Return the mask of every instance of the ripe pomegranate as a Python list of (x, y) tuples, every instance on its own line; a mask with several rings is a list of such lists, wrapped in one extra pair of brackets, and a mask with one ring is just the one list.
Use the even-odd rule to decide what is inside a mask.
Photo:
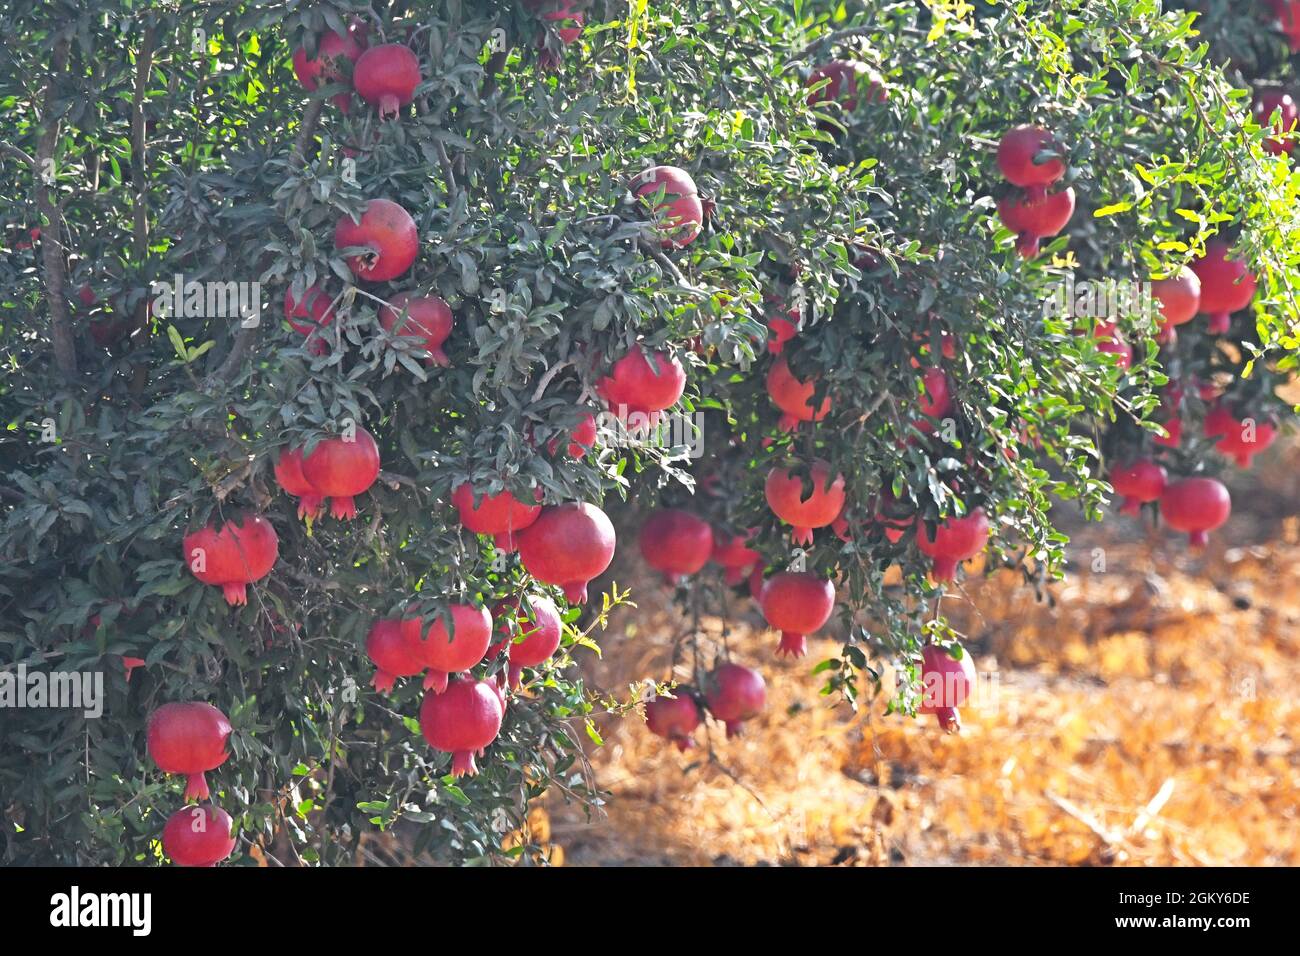
[(686, 375), (679, 361), (665, 352), (657, 351), (647, 355), (638, 343), (625, 356), (613, 364), (610, 374), (597, 381), (596, 390), (613, 411), (619, 411), (621, 406), (630, 412), (650, 413), (668, 409), (680, 399), (685, 387)]
[[(1028, 192), (1027, 201), (1032, 204), (1042, 201), (1046, 193), (1046, 188), (1062, 178), (1066, 169), (1061, 149), (1050, 132), (1039, 126), (1023, 125), (1011, 130), (1002, 137), (997, 152), (997, 163), (1005, 179)], [(1037, 163), (1036, 158), (1043, 151), (1058, 154)], [(1071, 191), (1071, 206), (1074, 196)]]
[(544, 508), (536, 521), (518, 536), (518, 549), (523, 566), (534, 578), (545, 583), (559, 585), (570, 602), (583, 603), (587, 598), (587, 583), (605, 571), (613, 557), (616, 539), (613, 525), (602, 510), (588, 503), (570, 503)]
[(480, 757), (498, 735), (504, 714), (504, 707), (498, 689), (490, 682), (479, 680), (456, 680), (441, 693), (430, 692), (425, 695), (420, 712), (420, 726), (425, 739), (433, 748), (453, 755), (451, 772), (454, 776), (475, 775), (477, 771), (474, 758), (476, 752)]
[(1124, 339), (1116, 323), (1099, 321), (1094, 330), (1094, 337), (1098, 340), (1097, 351), (1116, 356), (1116, 365), (1122, 370), (1126, 370), (1131, 367), (1133, 352), (1132, 348)]
[[(594, 414), (586, 413), (570, 433), (566, 450), (569, 457), (574, 458), (583, 458), (590, 449), (594, 447), (598, 433), (596, 418)], [(561, 437), (555, 436), (548, 444), (548, 452), (553, 456), (560, 445)]]
[(352, 441), (342, 437), (331, 437), (322, 441), (303, 459), (301, 467), (303, 476), (323, 496), (331, 499), (331, 513), (336, 519), (349, 520), (357, 515), (354, 497), (367, 491), (377, 478), (380, 470), (380, 459), (377, 445), (372, 435), (363, 428), (357, 426)]
[(692, 513), (674, 508), (664, 508), (654, 511), (641, 528), (639, 540), (642, 555), (649, 564), (666, 575), (670, 583), (678, 584), (688, 576), (696, 573), (708, 562), (713, 550), (713, 533), (709, 524)]
[(779, 421), (780, 430), (791, 432), (795, 430), (799, 422), (813, 422), (822, 420), (831, 410), (831, 400), (829, 396), (824, 397), (817, 410), (811, 404), (816, 386), (816, 379), (801, 381), (792, 373), (785, 358), (781, 356), (770, 368), (766, 378), (766, 388), (771, 401), (784, 412)]
[(556, 31), (560, 39), (566, 46), (574, 42), (581, 36), (585, 22), (584, 14), (576, 10), (566, 0), (562, 0), (557, 8), (541, 12), (540, 16), (542, 20), (552, 23), (558, 24)]
[(1277, 19), (1280, 30), (1288, 39), (1292, 53), (1300, 52), (1300, 2), (1296, 0), (1266, 0)]
[(381, 619), (374, 622), (369, 629), (366, 640), (366, 653), (377, 668), (371, 682), (376, 691), (386, 694), (393, 689), (396, 678), (419, 675), (426, 667), (424, 649), (418, 640), (418, 626), (415, 633), (401, 621), (394, 619)]
[(257, 581), (269, 574), (278, 557), (278, 538), (272, 525), (262, 517), (254, 515), (227, 523), (218, 531), (210, 525), (184, 537), (183, 542), (184, 559), (193, 574), (203, 583), (222, 587), (226, 602), (231, 605), (247, 605), (246, 585)]
[(1208, 542), (1208, 532), (1217, 528), (1227, 521), (1231, 512), (1231, 499), (1228, 491), (1222, 483), (1214, 479), (1199, 477), (1194, 477), (1170, 484), (1160, 499), (1161, 514), (1170, 527), (1189, 534), (1191, 546), (1195, 548), (1204, 547)]
[(1221, 403), (1215, 406), (1206, 416), (1203, 427), (1205, 436), (1218, 439), (1215, 446), (1221, 454), (1235, 459), (1240, 468), (1249, 468), (1253, 457), (1268, 448), (1277, 437), (1277, 430), (1273, 424), (1249, 419), (1238, 419), (1228, 406)]
[(887, 97), (887, 91), (865, 63), (835, 60), (818, 67), (812, 72), (805, 86), (812, 87), (829, 80), (822, 88), (809, 93), (807, 99), (809, 107), (816, 109), (830, 102), (837, 102), (845, 113), (851, 113), (857, 108), (859, 88), (865, 88), (865, 100), (869, 103), (883, 102)]
[(324, 508), (324, 498), (302, 473), (302, 450), (283, 449), (273, 469), (278, 484), (285, 493), (298, 498), (298, 518), (313, 521), (320, 516)]
[[(529, 611), (522, 610), (518, 601), (513, 599), (499, 603), (493, 612), (500, 638), (488, 651), (488, 657), (494, 657), (504, 647), (509, 660), (509, 685), (516, 690), (519, 686), (523, 667), (538, 667), (551, 658), (560, 646), (563, 632), (562, 618), (553, 601), (541, 595), (531, 595), (526, 598)], [(511, 618), (517, 623), (522, 640), (516, 641), (510, 627)]]
[(935, 715), (941, 728), (950, 733), (960, 732), (960, 707), (964, 706), (974, 691), (977, 677), (972, 657), (958, 644), (954, 648), (962, 653), (959, 661), (946, 649), (938, 645), (928, 645), (922, 650), (921, 702), (917, 713)]
[(186, 801), (207, 799), (210, 793), (204, 774), (222, 765), (229, 756), (226, 747), (232, 728), (225, 714), (208, 703), (195, 701), (164, 703), (150, 715), (147, 726), (147, 747), (150, 755), (161, 771), (186, 775), (188, 782), (183, 796)]
[(1201, 287), (1199, 278), (1191, 268), (1183, 266), (1176, 275), (1154, 282), (1152, 288), (1153, 295), (1160, 303), (1160, 310), (1162, 318), (1162, 329), (1168, 329), (1190, 322), (1200, 309)]
[[(475, 501), (476, 496), (470, 483), (462, 483), (454, 489), (451, 499), (452, 504), (457, 508), (462, 525), (474, 533), (494, 536), (496, 547), (505, 552), (513, 552), (517, 545), (516, 533), (530, 526), (541, 512), (540, 504), (526, 505), (515, 498), (511, 492), (504, 490), (494, 495), (483, 495)], [(540, 501), (542, 493), (539, 487), (536, 491), (536, 500)]]
[(757, 717), (764, 709), (766, 702), (766, 687), (762, 675), (755, 670), (732, 663), (724, 663), (715, 668), (705, 679), (704, 691), (707, 708), (714, 717), (725, 724), (727, 738), (741, 734), (744, 721)]
[(731, 535), (716, 529), (713, 536), (714, 542), (711, 559), (725, 569), (725, 580), (728, 585), (736, 586), (749, 575), (753, 567), (760, 561), (762, 556), (759, 552), (748, 547), (748, 543), (753, 537), (758, 529), (751, 528), (742, 535)]
[(161, 838), (164, 854), (178, 866), (189, 867), (211, 867), (230, 856), (237, 842), (233, 832), (233, 819), (221, 807), (210, 806), (185, 806), (173, 813), (164, 826)]
[(776, 314), (770, 314), (767, 318), (769, 337), (767, 344), (767, 349), (770, 354), (779, 355), (783, 352), (786, 343), (798, 335), (801, 318), (801, 313), (796, 309), (789, 309), (784, 316)]
[[(314, 92), (322, 82), (326, 84), (340, 82), (347, 79), (348, 69), (352, 69), (363, 51), (363, 44), (357, 41), (364, 38), (362, 32), (352, 27), (345, 35), (330, 31), (323, 35), (318, 42), (316, 59), (309, 59), (305, 47), (298, 47), (293, 54), (293, 68), (296, 76), (307, 91)], [(342, 93), (332, 99), (346, 114), (350, 108), (351, 102), (350, 94)], [(350, 66), (345, 69), (342, 64), (346, 60)]]
[(401, 108), (410, 104), (421, 79), (419, 60), (413, 51), (401, 44), (384, 44), (367, 49), (355, 63), (353, 70), (353, 85), (358, 95), (367, 102), (379, 106), (379, 118), (383, 120), (398, 117)]
[(699, 707), (689, 688), (680, 686), (674, 688), (675, 697), (657, 697), (647, 703), (645, 709), (648, 729), (655, 735), (673, 742), (683, 752), (695, 746), (693, 735), (700, 723)]
[(1125, 513), (1135, 515), (1139, 513), (1141, 504), (1157, 500), (1163, 493), (1167, 483), (1167, 473), (1165, 469), (1150, 459), (1140, 459), (1129, 463), (1115, 466), (1110, 470), (1109, 479), (1115, 493), (1124, 497), (1121, 510)]
[(446, 691), (449, 675), (466, 671), (480, 663), (487, 654), (491, 639), (493, 624), (492, 614), (485, 608), (479, 608), (466, 604), (451, 604), (449, 608), (454, 632), (449, 635), (443, 615), (439, 616), (430, 624), (421, 641), (422, 622), (419, 618), (403, 621), (402, 626), (407, 639), (417, 642), (428, 670), (423, 686), (435, 694)]
[(810, 472), (812, 487), (807, 497), (803, 497), (803, 479), (783, 468), (775, 467), (768, 474), (765, 485), (766, 499), (773, 513), (784, 522), (793, 526), (792, 540), (796, 545), (813, 543), (813, 529), (830, 525), (839, 515), (845, 502), (844, 477), (837, 473), (832, 482), (827, 463), (818, 461), (813, 463)]
[(286, 290), (284, 301), (284, 310), (285, 318), (293, 329), (307, 338), (308, 353), (315, 355), (325, 354), (329, 350), (329, 346), (323, 335), (322, 329), (333, 321), (334, 313), (331, 307), (331, 297), (318, 285), (311, 285), (305, 289), (301, 300), (295, 300), (292, 293), (292, 288)]
[(787, 572), (776, 573), (763, 585), (758, 598), (763, 615), (770, 626), (782, 632), (777, 655), (801, 657), (807, 653), (806, 636), (824, 626), (833, 611), (835, 598), (834, 584), (809, 572)]
[(922, 414), (932, 419), (941, 419), (952, 411), (953, 406), (948, 378), (940, 368), (930, 368), (922, 376), (923, 392), (918, 400)]
[(346, 261), (352, 272), (361, 279), (376, 282), (394, 279), (408, 270), (418, 254), (419, 238), (414, 221), (402, 206), (387, 199), (374, 199), (368, 203), (358, 223), (346, 214), (337, 223), (334, 236), (336, 248), (364, 247), (367, 251), (362, 254), (348, 257)]
[(1221, 240), (1211, 240), (1206, 243), (1206, 254), (1191, 265), (1201, 284), (1200, 310), (1210, 316), (1209, 331), (1213, 334), (1223, 334), (1229, 331), (1231, 314), (1247, 307), (1253, 299), (1256, 287), (1256, 277), (1241, 261), (1228, 258), (1229, 245)]
[(1059, 234), (1068, 223), (1075, 210), (1075, 192), (1070, 186), (1060, 191), (1035, 198), (1030, 198), (1031, 191), (1027, 191), (1026, 198), (1007, 196), (998, 202), (998, 214), (1006, 227), (1017, 234), (1016, 250), (1023, 258), (1031, 258), (1038, 255), (1040, 239), (1053, 237)]
[(695, 240), (701, 231), (704, 220), (704, 212), (696, 184), (686, 171), (674, 166), (654, 166), (640, 173), (634, 180), (636, 196), (654, 204), (652, 210), (663, 246), (681, 248)]
[(917, 543), (921, 551), (933, 559), (931, 578), (937, 582), (953, 581), (958, 564), (973, 557), (983, 551), (989, 539), (990, 527), (988, 520), (982, 509), (976, 509), (966, 517), (952, 517), (936, 525), (933, 535), (924, 525), (918, 530)]
[[(1253, 102), (1253, 113), (1255, 121), (1263, 126), (1275, 112), (1279, 113), (1279, 120), (1272, 127), (1280, 135), (1294, 132), (1300, 113), (1293, 98), (1282, 90), (1270, 88), (1257, 90)], [(1292, 138), (1270, 138), (1264, 140), (1263, 145), (1266, 151), (1273, 155), (1290, 154), (1296, 144)]]
[[(450, 361), (441, 347), (452, 331), (454, 318), (449, 305), (442, 299), (436, 296), (416, 297), (408, 293), (399, 293), (380, 309), (379, 315), (382, 327), (390, 333), (396, 329), (399, 335), (415, 338), (430, 355), (426, 360), (426, 365), (447, 367)], [(407, 316), (402, 319), (403, 310)]]

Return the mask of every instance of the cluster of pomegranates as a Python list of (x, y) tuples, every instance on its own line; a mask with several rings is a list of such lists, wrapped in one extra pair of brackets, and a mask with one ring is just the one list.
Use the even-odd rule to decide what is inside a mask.
[[(211, 796), (204, 774), (221, 766), (228, 758), (227, 742), (232, 728), (225, 714), (209, 703), (193, 701), (162, 704), (152, 713), (147, 724), (147, 749), (155, 764), (164, 772), (184, 775), (188, 779), (183, 800), (207, 801)], [(220, 806), (186, 805), (175, 812), (165, 824), (161, 838), (164, 853), (177, 865), (210, 867), (227, 858), (235, 847), (232, 818)]]
[(998, 204), (998, 212), (1005, 226), (1017, 235), (1016, 247), (1021, 256), (1031, 258), (1038, 254), (1040, 240), (1058, 235), (1069, 221), (1075, 209), (1075, 192), (1069, 185), (1051, 194), (1047, 189), (1062, 179), (1066, 171), (1063, 150), (1048, 130), (1036, 125), (1022, 125), (1011, 130), (1002, 137), (997, 150), (997, 164), (1004, 178), (1020, 190), (1003, 198)]
[[(322, 83), (348, 85), (361, 99), (377, 108), (380, 119), (393, 119), (414, 100), (415, 91), (422, 79), (418, 59), (413, 51), (401, 44), (390, 43), (367, 48), (366, 26), (358, 21), (352, 23), (345, 34), (331, 31), (318, 38), (316, 55), (310, 58), (305, 47), (300, 47), (293, 53), (293, 68), (298, 79), (306, 90), (313, 93)], [(351, 93), (346, 91), (333, 96), (334, 103), (346, 114), (352, 107)]]
[(766, 685), (761, 673), (733, 662), (722, 662), (706, 675), (701, 689), (680, 685), (674, 687), (673, 696), (657, 696), (645, 705), (647, 725), (652, 733), (672, 742), (683, 752), (695, 746), (694, 734), (702, 721), (702, 710), (724, 724), (728, 739), (742, 733), (744, 722), (760, 715), (766, 704)]

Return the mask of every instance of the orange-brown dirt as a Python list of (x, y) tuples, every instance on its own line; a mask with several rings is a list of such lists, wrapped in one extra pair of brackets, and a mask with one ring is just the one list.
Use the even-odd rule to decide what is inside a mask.
[[(1300, 520), (1294, 518), (1300, 450), (1263, 455), (1252, 473), (1232, 475), (1236, 513), (1201, 556), (1170, 531), (1152, 531), (1115, 512), (1102, 524), (1074, 528), (1069, 575), (1049, 589), (1056, 605), (1040, 603), (1019, 578), (1003, 570), (986, 579), (968, 572), (963, 592), (944, 605), (984, 675), (997, 673), (996, 697), (964, 712), (961, 736), (942, 735), (932, 719), (883, 715), (883, 697), (855, 714), (842, 702), (820, 696), (812, 665), (836, 651), (830, 639), (811, 640), (808, 659), (783, 663), (747, 600), (739, 600), (728, 635), (734, 659), (761, 668), (769, 684), (768, 710), (734, 741), (710, 727), (708, 744), (684, 755), (649, 733), (637, 716), (600, 725), (606, 744), (590, 749), (597, 780), (610, 794), (605, 810), (588, 823), (582, 811), (555, 798), (535, 814), (537, 830), (561, 849), (552, 855), (571, 864), (782, 865), (1033, 864), (1300, 865), (1300, 705)], [(628, 694), (627, 684), (666, 673), (670, 640), (683, 619), (644, 568), (622, 567), (619, 585), (634, 582), (639, 609), (619, 614), (600, 640), (605, 657), (586, 668), (594, 686)], [(722, 622), (705, 618), (702, 627), (718, 634)]]

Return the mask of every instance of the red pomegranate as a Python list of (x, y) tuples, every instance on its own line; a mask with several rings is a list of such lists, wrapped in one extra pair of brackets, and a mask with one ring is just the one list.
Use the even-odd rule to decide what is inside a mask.
[[(1252, 108), (1255, 122), (1264, 126), (1276, 111), (1279, 115), (1279, 119), (1272, 127), (1280, 136), (1294, 132), (1300, 112), (1293, 98), (1287, 93), (1279, 89), (1270, 88), (1256, 90)], [(1263, 145), (1266, 151), (1273, 155), (1290, 154), (1296, 144), (1292, 138), (1270, 138), (1264, 140)]]
[(762, 556), (759, 552), (748, 547), (748, 543), (756, 533), (757, 529), (751, 528), (742, 535), (731, 535), (721, 530), (714, 530), (714, 543), (711, 559), (725, 569), (725, 580), (728, 585), (736, 586), (749, 575), (753, 567), (760, 561)]
[[(770, 354), (779, 355), (783, 352), (785, 344), (798, 335), (801, 318), (800, 310), (791, 308), (787, 310), (784, 315), (772, 313), (767, 316), (767, 325), (769, 333), (767, 344), (767, 349)], [(768, 300), (779, 304), (780, 300), (773, 296), (769, 296)]]
[(810, 572), (787, 572), (776, 573), (763, 584), (758, 598), (763, 615), (770, 626), (782, 632), (777, 655), (801, 657), (807, 653), (806, 636), (824, 626), (833, 611), (835, 598), (834, 584)]
[(366, 653), (377, 668), (371, 682), (376, 691), (386, 694), (392, 690), (397, 677), (410, 677), (420, 674), (426, 667), (424, 649), (418, 640), (418, 626), (415, 633), (401, 621), (394, 619), (381, 619), (374, 622), (369, 629), (366, 640)]
[(1109, 479), (1115, 493), (1125, 498), (1121, 509), (1124, 513), (1137, 515), (1142, 504), (1157, 500), (1163, 493), (1167, 483), (1167, 472), (1163, 467), (1148, 459), (1139, 459), (1133, 462), (1113, 467), (1110, 472)]
[(187, 778), (184, 800), (205, 800), (210, 796), (205, 773), (222, 765), (228, 757), (227, 742), (232, 728), (225, 714), (208, 703), (195, 701), (165, 703), (152, 712), (147, 725), (147, 746), (150, 756), (161, 770), (167, 773), (184, 774)]
[(652, 513), (641, 529), (639, 539), (641, 553), (648, 564), (666, 575), (670, 583), (676, 584), (699, 571), (708, 562), (713, 550), (713, 531), (708, 523), (690, 512), (673, 508), (661, 508)]
[(435, 694), (444, 692), (448, 685), (448, 676), (468, 670), (481, 662), (487, 654), (491, 640), (493, 624), (492, 614), (485, 608), (479, 608), (466, 604), (451, 604), (449, 608), (454, 632), (448, 633), (444, 616), (440, 614), (429, 626), (421, 641), (422, 622), (419, 618), (402, 621), (402, 627), (408, 640), (413, 639), (417, 642), (428, 670), (423, 686)]
[(324, 498), (302, 473), (302, 450), (283, 449), (273, 469), (278, 484), (285, 493), (298, 498), (298, 517), (313, 522), (324, 510)]
[(323, 328), (334, 320), (334, 314), (331, 308), (331, 297), (318, 285), (311, 285), (305, 289), (301, 300), (295, 300), (291, 288), (286, 290), (284, 301), (284, 314), (291, 327), (307, 338), (307, 347), (310, 354), (319, 355), (324, 354), (329, 350), (329, 346), (323, 335)]
[(983, 509), (977, 509), (965, 517), (952, 517), (936, 525), (933, 536), (924, 525), (918, 530), (917, 543), (921, 551), (933, 559), (931, 578), (937, 582), (953, 581), (958, 564), (979, 554), (986, 547), (990, 533), (990, 526)]
[(429, 692), (425, 695), (420, 712), (420, 726), (425, 739), (433, 748), (453, 755), (451, 772), (454, 776), (473, 775), (477, 773), (474, 757), (476, 752), (480, 757), (498, 735), (504, 714), (504, 707), (498, 689), (490, 682), (479, 680), (456, 680), (442, 693)]
[(1204, 432), (1207, 437), (1217, 439), (1216, 448), (1222, 454), (1235, 459), (1239, 467), (1245, 469), (1251, 466), (1252, 458), (1269, 447), (1277, 437), (1277, 430), (1274, 425), (1266, 421), (1257, 421), (1251, 418), (1238, 419), (1228, 406), (1220, 403), (1215, 406), (1207, 415), (1204, 422)]
[[(552, 657), (560, 645), (563, 632), (562, 618), (555, 604), (549, 598), (539, 595), (531, 595), (526, 598), (528, 610), (521, 610), (519, 602), (513, 599), (499, 603), (492, 613), (497, 623), (498, 640), (488, 651), (488, 657), (494, 657), (504, 647), (509, 659), (509, 683), (512, 688), (518, 689), (523, 667), (539, 667)], [(516, 640), (510, 624), (513, 619), (523, 640)]]
[(950, 733), (960, 732), (960, 707), (967, 703), (975, 689), (977, 677), (972, 657), (957, 643), (952, 649), (960, 653), (960, 659), (954, 657), (950, 650), (938, 645), (928, 645), (922, 650), (921, 699), (918, 714), (935, 714), (942, 729)]
[(357, 515), (354, 497), (367, 491), (377, 479), (380, 469), (379, 450), (373, 437), (365, 428), (357, 427), (353, 436), (333, 437), (320, 441), (311, 452), (303, 458), (301, 469), (304, 477), (323, 496), (331, 499), (331, 513), (336, 519), (349, 520)]
[[(1029, 203), (1041, 201), (1046, 194), (1046, 187), (1060, 180), (1064, 175), (1066, 167), (1061, 155), (1062, 151), (1050, 132), (1040, 126), (1022, 125), (1011, 130), (1002, 137), (997, 152), (997, 162), (1003, 177), (1014, 185), (1027, 190)], [(1042, 162), (1036, 161), (1039, 153), (1050, 152), (1058, 155), (1044, 158)]]
[(921, 379), (924, 389), (919, 399), (919, 404), (922, 414), (932, 419), (941, 419), (952, 411), (953, 406), (948, 378), (941, 369), (931, 368), (926, 371)]
[[(347, 78), (348, 69), (352, 67), (363, 52), (363, 46), (359, 43), (355, 30), (349, 30), (346, 35), (331, 31), (320, 37), (315, 58), (309, 60), (306, 47), (298, 47), (293, 53), (293, 69), (300, 82), (307, 91), (314, 92), (323, 81), (328, 84), (341, 81)], [(349, 68), (342, 67), (343, 61), (347, 61)]]
[(1206, 243), (1206, 255), (1193, 263), (1191, 267), (1199, 279), (1201, 288), (1200, 309), (1210, 316), (1209, 331), (1213, 334), (1223, 334), (1229, 331), (1231, 314), (1247, 307), (1253, 299), (1256, 288), (1256, 277), (1241, 261), (1228, 258), (1229, 245), (1221, 240), (1211, 240)]
[[(511, 492), (504, 490), (494, 495), (483, 494), (477, 501), (472, 486), (463, 482), (454, 489), (451, 499), (452, 504), (457, 508), (462, 525), (474, 533), (494, 536), (496, 547), (505, 552), (513, 552), (517, 545), (516, 534), (531, 525), (541, 512), (540, 504), (526, 505), (515, 498)], [(536, 500), (540, 500), (542, 493), (539, 487), (536, 491)]]
[(218, 531), (210, 525), (183, 538), (184, 558), (192, 573), (203, 583), (222, 587), (226, 602), (231, 605), (247, 604), (246, 586), (268, 575), (278, 557), (278, 538), (272, 525), (262, 517), (255, 515), (228, 522)]
[[(390, 332), (397, 330), (398, 334), (415, 338), (430, 355), (426, 360), (426, 365), (447, 367), (450, 361), (441, 347), (452, 331), (454, 318), (449, 305), (440, 297), (414, 297), (409, 293), (399, 293), (380, 309), (381, 327)], [(402, 319), (403, 310), (407, 316)]]
[(813, 540), (813, 529), (830, 525), (839, 515), (845, 502), (844, 477), (837, 473), (832, 482), (827, 464), (819, 461), (812, 464), (810, 471), (812, 488), (804, 498), (804, 479), (784, 468), (774, 467), (768, 474), (765, 485), (766, 499), (773, 513), (784, 522), (793, 526), (792, 541), (796, 544), (811, 544)]
[(566, 0), (561, 0), (561, 4), (556, 9), (540, 12), (541, 20), (557, 24), (556, 32), (560, 39), (566, 46), (574, 42), (581, 36), (585, 21), (584, 14), (572, 8)]
[(647, 703), (645, 709), (648, 729), (655, 735), (673, 742), (683, 752), (695, 746), (693, 735), (700, 723), (699, 709), (690, 688), (679, 686), (674, 689), (675, 697), (657, 697)]
[(1300, 52), (1300, 0), (1266, 0), (1277, 20), (1282, 33), (1287, 37), (1290, 45), (1291, 53)]
[(662, 351), (651, 352), (649, 358), (638, 343), (625, 356), (614, 363), (609, 374), (597, 382), (596, 391), (614, 412), (624, 408), (630, 412), (650, 413), (668, 409), (680, 399), (684, 391), (686, 380), (685, 372), (678, 360)]
[(401, 44), (384, 44), (367, 49), (355, 63), (353, 70), (353, 85), (358, 95), (367, 102), (379, 106), (379, 116), (382, 121), (397, 117), (402, 107), (409, 105), (421, 80), (419, 60), (413, 51)]
[(714, 718), (725, 723), (727, 738), (741, 734), (744, 721), (757, 717), (764, 709), (766, 702), (766, 686), (762, 675), (755, 670), (733, 663), (724, 663), (715, 668), (705, 679), (704, 691), (707, 708)]
[(851, 113), (857, 108), (859, 89), (865, 90), (865, 98), (868, 103), (883, 102), (887, 97), (887, 91), (865, 63), (835, 60), (818, 67), (812, 72), (805, 86), (814, 87), (827, 80), (827, 84), (807, 95), (808, 106), (815, 109), (831, 102), (837, 102), (845, 113)]
[(1231, 499), (1228, 491), (1222, 483), (1214, 479), (1195, 476), (1169, 485), (1160, 499), (1161, 514), (1170, 527), (1189, 534), (1191, 546), (1199, 549), (1208, 543), (1208, 532), (1219, 527), (1227, 521), (1231, 512)]
[(681, 248), (695, 240), (701, 231), (704, 220), (704, 212), (696, 184), (686, 171), (674, 166), (654, 166), (637, 175), (634, 181), (635, 195), (654, 205), (652, 210), (663, 246)]
[(602, 510), (588, 503), (570, 503), (544, 508), (536, 521), (518, 536), (518, 550), (524, 569), (539, 581), (560, 586), (569, 602), (582, 603), (587, 599), (587, 583), (604, 572), (612, 559), (615, 548), (615, 532), (612, 524)]
[(415, 260), (419, 247), (419, 238), (414, 221), (401, 205), (386, 199), (374, 199), (368, 203), (358, 223), (346, 214), (337, 223), (334, 236), (336, 249), (362, 247), (368, 251), (347, 258), (348, 267), (357, 277), (373, 282), (391, 280), (406, 272)]
[(164, 826), (161, 839), (164, 854), (178, 866), (189, 867), (211, 867), (230, 856), (237, 844), (233, 831), (233, 820), (227, 812), (216, 806), (184, 806), (172, 814)]
[(1167, 329), (1190, 322), (1200, 309), (1201, 286), (1199, 278), (1191, 268), (1184, 266), (1173, 276), (1153, 282), (1152, 291), (1155, 298), (1159, 301), (1162, 320), (1162, 328)]
[(1114, 355), (1116, 364), (1120, 369), (1125, 370), (1131, 367), (1133, 352), (1132, 348), (1124, 339), (1116, 323), (1111, 322), (1099, 321), (1094, 330), (1094, 336), (1097, 341), (1097, 351)]
[[(583, 458), (590, 449), (594, 447), (598, 435), (597, 422), (594, 414), (587, 412), (570, 433), (566, 449), (568, 456), (572, 458)], [(555, 454), (561, 442), (560, 436), (555, 436), (548, 444), (548, 451), (551, 455)]]
[(766, 389), (771, 400), (783, 413), (779, 421), (780, 430), (791, 432), (795, 430), (799, 422), (813, 422), (822, 420), (831, 410), (831, 400), (829, 396), (825, 396), (816, 410), (811, 404), (816, 386), (816, 379), (801, 381), (792, 373), (785, 358), (781, 357), (773, 363), (766, 377)]
[(1075, 210), (1075, 192), (1070, 186), (1055, 193), (1045, 194), (1038, 198), (1029, 198), (1033, 190), (1027, 191), (1025, 198), (1010, 196), (1005, 197), (997, 203), (999, 216), (1006, 227), (1017, 234), (1016, 250), (1023, 258), (1031, 258), (1038, 255), (1040, 239), (1053, 237), (1059, 234), (1068, 223)]

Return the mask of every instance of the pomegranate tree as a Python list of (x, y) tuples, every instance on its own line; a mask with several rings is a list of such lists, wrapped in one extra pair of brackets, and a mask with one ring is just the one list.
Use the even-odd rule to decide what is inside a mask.
[(174, 702), (161, 705), (150, 716), (147, 727), (147, 750), (158, 767), (165, 772), (185, 775), (187, 779), (184, 800), (206, 800), (210, 796), (205, 773), (222, 765), (228, 759), (227, 742), (233, 728), (224, 713), (207, 702)]
[(475, 755), (481, 756), (498, 735), (504, 714), (504, 704), (495, 685), (483, 680), (455, 680), (440, 694), (431, 690), (425, 695), (420, 711), (419, 720), (422, 734), (432, 748), (452, 754), (451, 774), (457, 777), (477, 774)]
[(807, 635), (821, 628), (829, 619), (834, 607), (835, 589), (833, 583), (809, 572), (787, 572), (776, 573), (763, 584), (759, 598), (760, 606), (765, 619), (770, 626), (782, 632), (777, 655), (801, 657), (807, 653)]

